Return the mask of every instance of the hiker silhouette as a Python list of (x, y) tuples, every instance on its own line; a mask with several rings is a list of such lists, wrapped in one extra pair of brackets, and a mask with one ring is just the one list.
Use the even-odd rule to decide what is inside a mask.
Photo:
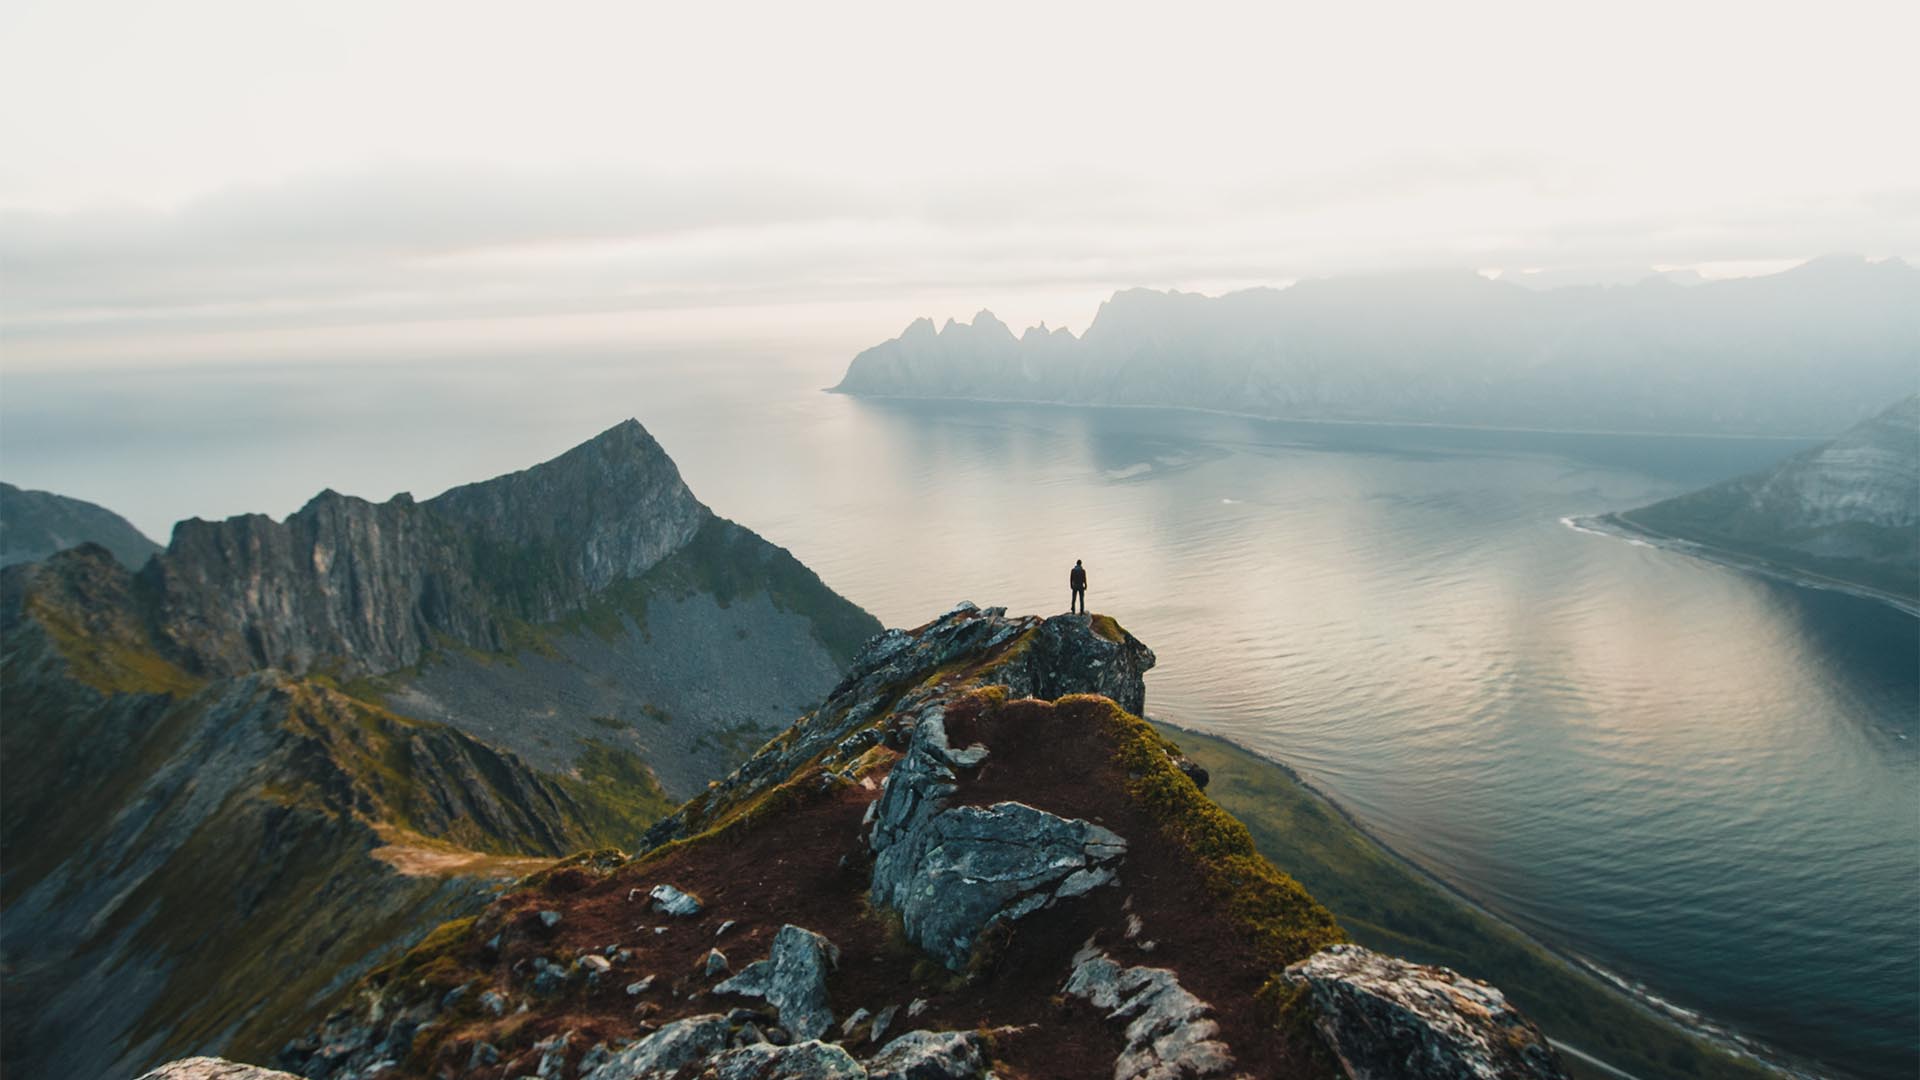
[(1087, 585), (1087, 575), (1081, 561), (1077, 559), (1070, 573), (1069, 578), (1071, 591), (1070, 608), (1070, 614), (1077, 609), (1079, 613), (1086, 613), (1085, 596)]

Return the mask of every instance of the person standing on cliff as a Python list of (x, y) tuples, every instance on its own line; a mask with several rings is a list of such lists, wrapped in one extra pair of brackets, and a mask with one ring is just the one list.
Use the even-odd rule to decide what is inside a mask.
[(1081, 561), (1077, 559), (1069, 575), (1072, 595), (1070, 601), (1070, 614), (1077, 609), (1081, 613), (1086, 613), (1085, 594), (1087, 587), (1087, 576)]

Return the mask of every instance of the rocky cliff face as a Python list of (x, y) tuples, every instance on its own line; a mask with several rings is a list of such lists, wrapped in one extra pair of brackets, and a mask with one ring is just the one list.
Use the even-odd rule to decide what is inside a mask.
[(257, 516), (180, 525), (171, 548), (133, 574), (94, 544), (0, 571), (0, 751), (8, 778), (0, 791), (0, 944), (7, 973), (0, 1017), (0, 1056), (9, 1075), (127, 1074), (184, 1051), (263, 1056), (348, 984), (443, 920), (477, 911), (506, 883), (556, 855), (611, 843), (629, 845), (672, 805), (658, 776), (694, 791), (772, 733), (768, 715), (790, 716), (831, 688), (856, 646), (879, 627), (785, 552), (700, 506), (655, 442), (631, 421), (548, 464), (418, 504), (404, 496), (379, 505), (326, 492), (283, 523)]
[(162, 549), (121, 516), (95, 504), (42, 491), (24, 490), (8, 483), (0, 483), (0, 567), (43, 559), (55, 553), (90, 541), (106, 548), (129, 569), (137, 569)]
[[(1328, 982), (1343, 934), (1325, 909), (1255, 852), (1247, 831), (1203, 795), (1193, 765), (1117, 700), (1140, 704), (1151, 651), (1101, 617), (1019, 618), (965, 604), (922, 628), (877, 636), (827, 702), (653, 832), (642, 855), (583, 854), (523, 880), (475, 918), (444, 926), (424, 945), (363, 981), (352, 1004), (282, 1050), (276, 1066), (307, 1078), (455, 1077), (629, 1080), (640, 1077), (1030, 1078), (1108, 1076), (1121, 1079), (1383, 1074), (1345, 1042), (1355, 1011), (1299, 971)], [(1371, 1008), (1423, 1048), (1401, 1076), (1564, 1076), (1551, 1048), (1491, 990), (1441, 971), (1380, 961), (1364, 987), (1400, 1006)]]
[(500, 478), (456, 488), (423, 504), (403, 494), (382, 505), (326, 491), (281, 523), (254, 514), (216, 523), (192, 520), (177, 525), (170, 548), (145, 575), (158, 598), (158, 625), (189, 666), (223, 675), (270, 665), (298, 673), (323, 668), (349, 676), (390, 671), (416, 664), (442, 639), (491, 652), (507, 647), (513, 622), (543, 623), (579, 611), (615, 582), (638, 578), (691, 540), (712, 515), (688, 491), (671, 460), (637, 422), (627, 421), (548, 463)]
[(1536, 291), (1466, 272), (1413, 274), (1303, 282), (1282, 290), (1256, 289), (1214, 297), (1136, 289), (1114, 294), (1081, 337), (1037, 328), (1017, 338), (987, 311), (968, 323), (918, 321), (899, 337), (856, 355), (837, 389), (850, 394), (1200, 408), (1268, 417), (1610, 430), (1808, 434), (1840, 431), (1911, 387), (1920, 339), (1920, 272), (1900, 262), (1833, 257), (1775, 275), (1682, 287), (1656, 278), (1636, 286)]
[(1836, 440), (1793, 457), (1769, 471), (1733, 480), (1617, 516), (1631, 526), (1890, 591), (1911, 598), (1920, 598), (1920, 395), (1911, 395), (1849, 430)]

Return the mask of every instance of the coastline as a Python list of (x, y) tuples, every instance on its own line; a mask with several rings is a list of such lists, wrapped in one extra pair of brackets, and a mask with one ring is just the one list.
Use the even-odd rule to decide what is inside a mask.
[[(1444, 898), (1532, 948), (1538, 955), (1598, 992), (1614, 998), (1651, 1021), (1701, 1041), (1775, 1075), (1807, 1080), (1823, 1080), (1828, 1075), (1787, 1053), (1662, 998), (1637, 983), (1517, 925), (1389, 844), (1290, 764), (1258, 752), (1230, 738), (1154, 716), (1150, 722), (1179, 736), (1218, 743), (1279, 773), (1313, 803), (1329, 812), (1363, 841), (1383, 854), (1394, 867)], [(1642, 1080), (1640, 1075), (1614, 1064), (1585, 1047), (1553, 1037), (1552, 1042), (1560, 1051), (1616, 1078)]]
[(1884, 604), (1913, 617), (1920, 618), (1920, 601), (1862, 584), (1846, 581), (1658, 531), (1628, 520), (1617, 513), (1609, 513), (1562, 518), (1560, 523), (1578, 532), (1624, 540), (1686, 555), (1799, 587), (1841, 593)]
[(1010, 398), (886, 393), (846, 390), (837, 386), (820, 388), (823, 393), (868, 400), (1064, 407), (1094, 409), (1160, 410), (1265, 422), (1338, 426), (1418, 428), (1439, 430), (1556, 435), (1744, 440), (1816, 443), (1833, 439), (1833, 434), (1811, 434), (1682, 432), (1658, 430), (1551, 428), (1466, 424), (1394, 419), (1348, 419), (1321, 417), (1295, 417), (1175, 404), (1093, 402), (1036, 398)]

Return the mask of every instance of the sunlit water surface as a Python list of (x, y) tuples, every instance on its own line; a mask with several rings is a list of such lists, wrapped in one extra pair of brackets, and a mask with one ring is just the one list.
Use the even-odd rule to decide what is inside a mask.
[(0, 405), (0, 476), (106, 503), (161, 538), (171, 519), (263, 510), (282, 516), (324, 485), (379, 500), (403, 488), (420, 495), (539, 461), (631, 414), (655, 432), (707, 503), (780, 543), (890, 625), (916, 625), (963, 598), (1027, 613), (1065, 610), (1067, 567), (1085, 559), (1095, 609), (1113, 613), (1158, 652), (1148, 711), (1290, 762), (1397, 850), (1540, 937), (1715, 1020), (1861, 1076), (1912, 1078), (1920, 1058), (1920, 772), (1916, 620), (1870, 602), (1773, 583), (1682, 556), (1566, 528), (1563, 517), (1631, 506), (1775, 461), (1800, 444), (1750, 440), (1550, 435), (1258, 422), (1154, 411), (865, 402), (819, 393), (839, 361), (714, 354), (505, 363), (475, 361), (80, 377), (8, 375)]

